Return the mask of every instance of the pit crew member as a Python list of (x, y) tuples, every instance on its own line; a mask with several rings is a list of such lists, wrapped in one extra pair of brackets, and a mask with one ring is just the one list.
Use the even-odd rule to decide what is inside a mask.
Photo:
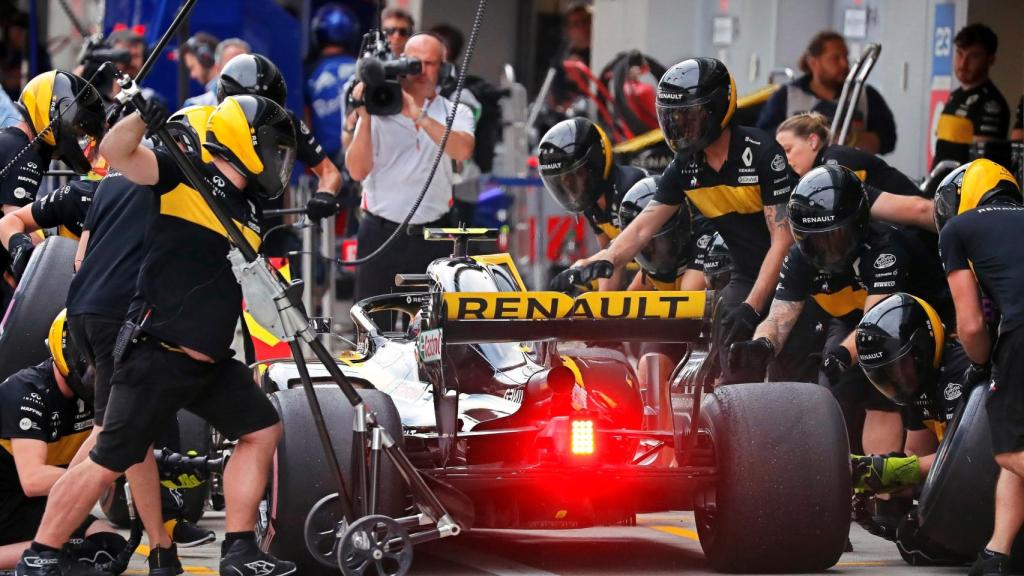
[[(150, 103), (113, 127), (101, 150), (104, 157), (126, 177), (159, 195), (160, 214), (150, 221), (137, 291), (119, 339), (104, 426), (88, 459), (70, 469), (55, 487), (35, 540), (18, 565), (19, 575), (56, 575), (61, 572), (49, 562), (107, 485), (126, 469), (146, 458), (156, 434), (180, 408), (187, 407), (238, 444), (225, 473), (226, 533), (222, 551), (220, 572), (277, 576), (295, 573), (295, 565), (259, 551), (253, 528), (281, 427), (276, 412), (254, 383), (247, 366), (231, 358), (230, 346), (241, 305), (241, 291), (225, 256), (229, 247), (225, 232), (166, 149), (148, 149), (140, 144), (145, 133), (161, 127), (167, 114)], [(197, 166), (252, 248), (259, 246), (259, 201), (280, 195), (288, 182), (295, 153), (295, 129), (284, 110), (270, 100), (254, 96), (227, 97), (208, 119), (206, 147), (211, 161)]]
[(768, 317), (757, 327), (752, 340), (733, 344), (729, 352), (729, 361), (745, 369), (762, 370), (786, 341), (807, 299), (812, 298), (831, 318), (818, 382), (832, 390), (844, 411), (851, 438), (855, 438), (859, 409), (867, 409), (863, 435), (863, 448), (869, 453), (885, 453), (902, 449), (902, 422), (897, 406), (868, 384), (862, 370), (853, 365), (857, 357), (853, 330), (863, 312), (896, 291), (910, 291), (948, 308), (949, 299), (941, 280), (941, 270), (936, 259), (915, 235), (894, 225), (870, 221), (867, 196), (862, 183), (851, 170), (841, 166), (827, 165), (812, 170), (801, 179), (789, 202), (789, 215), (795, 244), (786, 257)]
[[(37, 365), (19, 371), (0, 384), (0, 570), (12, 569), (28, 546), (41, 520), (50, 491), (56, 481), (66, 473), (65, 469), (78, 449), (89, 435), (93, 420), (91, 405), (92, 395), (84, 372), (85, 366), (66, 333), (63, 312), (51, 326), (48, 341), (51, 357)], [(127, 543), (111, 526), (90, 516), (77, 529), (71, 545), (67, 546), (59, 561), (67, 574), (91, 575), (100, 573), (88, 564), (108, 562), (118, 555)]]
[[(1024, 519), (1024, 508), (1018, 505), (1024, 497), (1024, 388), (1021, 384), (1024, 373), (1024, 304), (1020, 298), (1024, 285), (1024, 215), (1019, 185), (1006, 169), (988, 160), (979, 159), (962, 166), (947, 176), (936, 191), (935, 212), (942, 260), (956, 308), (957, 333), (974, 369), (983, 373), (992, 366), (992, 380), (986, 405), (996, 461), (1002, 469), (996, 489), (995, 528), (991, 538), (971, 569), (971, 575), (1009, 574), (1011, 547)], [(984, 318), (979, 288), (994, 301), (1000, 312), (997, 340), (994, 347)]]
[[(608, 247), (574, 265), (578, 267), (605, 260), (617, 269), (630, 261), (677, 211), (680, 203), (687, 200), (708, 219), (730, 246), (734, 263), (730, 284), (721, 293), (716, 315), (716, 343), (724, 361), (730, 343), (749, 339), (768, 306), (786, 252), (792, 243), (785, 207), (793, 185), (782, 149), (770, 136), (759, 130), (730, 124), (736, 105), (735, 83), (723, 63), (707, 57), (683, 61), (669, 69), (659, 82), (657, 104), (659, 122), (675, 157), (663, 173), (658, 193), (648, 206)], [(723, 383), (748, 381), (752, 375), (736, 372), (721, 361)]]

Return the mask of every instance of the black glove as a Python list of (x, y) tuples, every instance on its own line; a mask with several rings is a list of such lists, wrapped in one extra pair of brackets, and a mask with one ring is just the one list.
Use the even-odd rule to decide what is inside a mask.
[(735, 342), (729, 348), (729, 366), (731, 370), (747, 369), (752, 370), (764, 370), (773, 356), (774, 350), (774, 345), (766, 336), (754, 340)]
[(827, 379), (830, 386), (836, 385), (843, 372), (849, 369), (852, 364), (852, 358), (850, 352), (845, 346), (840, 345), (826, 351), (822, 359), (821, 369)]
[(743, 302), (730, 309), (724, 311), (720, 323), (720, 327), (722, 331), (719, 342), (724, 346), (736, 342), (748, 340), (752, 337), (761, 319), (759, 314), (748, 304)]
[(551, 290), (560, 292), (569, 293), (579, 288), (587, 288), (592, 281), (599, 278), (610, 278), (614, 271), (614, 265), (608, 260), (599, 260), (580, 267), (571, 267), (558, 274), (550, 281), (549, 286)]
[(988, 364), (980, 364), (972, 362), (963, 375), (962, 384), (962, 393), (965, 397), (975, 386), (987, 384), (991, 378), (991, 366)]
[(10, 266), (12, 274), (16, 280), (20, 280), (29, 262), (34, 247), (34, 243), (29, 235), (22, 233), (16, 233), (10, 237), (8, 245), (8, 250), (11, 260)]
[(336, 197), (330, 193), (322, 191), (315, 193), (308, 201), (306, 207), (306, 213), (308, 217), (314, 220), (319, 220), (334, 216), (338, 213), (339, 207)]
[(151, 138), (154, 133), (164, 126), (168, 117), (168, 113), (165, 107), (155, 97), (145, 101), (138, 110), (140, 116), (147, 127), (146, 136)]

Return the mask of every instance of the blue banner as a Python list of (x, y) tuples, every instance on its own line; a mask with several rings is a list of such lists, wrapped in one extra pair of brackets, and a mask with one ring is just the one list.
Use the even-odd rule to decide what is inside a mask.
[(933, 38), (932, 67), (932, 76), (952, 76), (953, 44), (955, 20), (955, 4), (937, 4), (935, 8), (935, 16)]

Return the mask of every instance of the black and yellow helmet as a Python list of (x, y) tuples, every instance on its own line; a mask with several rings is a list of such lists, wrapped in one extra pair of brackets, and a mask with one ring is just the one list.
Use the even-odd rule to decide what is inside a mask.
[(54, 320), (48, 333), (47, 344), (54, 364), (67, 383), (69, 388), (80, 398), (91, 404), (94, 397), (94, 389), (91, 383), (91, 378), (87, 377), (88, 363), (75, 344), (69, 333), (66, 320), (66, 310), (62, 310)]
[(166, 126), (169, 133), (176, 143), (183, 147), (186, 152), (195, 155), (201, 155), (203, 162), (208, 162), (212, 159), (210, 153), (203, 146), (206, 140), (206, 128), (210, 115), (216, 110), (214, 106), (197, 106), (187, 107), (177, 111), (169, 117)]
[(934, 217), (936, 228), (940, 230), (952, 217), (985, 204), (996, 198), (1001, 198), (1018, 204), (1022, 202), (1021, 190), (1014, 176), (1004, 167), (988, 159), (977, 159), (959, 167), (947, 175), (939, 185), (934, 198)]
[(64, 160), (76, 173), (85, 174), (91, 170), (84, 151), (90, 144), (96, 145), (103, 135), (105, 118), (102, 99), (96, 89), (85, 80), (76, 75), (61, 71), (50, 71), (39, 75), (29, 81), (23, 90), (17, 104), (24, 119), (41, 138), (42, 143), (55, 148), (59, 159)]
[(854, 259), (868, 231), (870, 216), (870, 206), (863, 184), (854, 172), (845, 167), (836, 165), (823, 165), (813, 169), (802, 177), (793, 191), (789, 201), (788, 208), (791, 233), (799, 250), (818, 270), (835, 272), (843, 270)]
[(546, 189), (563, 208), (574, 213), (580, 213), (592, 207), (607, 188), (607, 181), (612, 171), (612, 146), (605, 132), (598, 126), (586, 118), (577, 117), (560, 122), (546, 132), (539, 144), (538, 161), (541, 178)]
[(661, 78), (657, 88), (656, 106), (658, 121), (667, 145), (678, 155), (689, 155), (702, 150), (715, 141), (729, 124), (736, 109), (737, 102), (735, 81), (722, 61), (711, 58), (695, 58), (683, 61), (669, 68)]
[[(651, 238), (634, 258), (638, 265), (652, 278), (661, 282), (674, 282), (688, 263), (687, 246), (691, 238), (692, 224), (689, 203), (684, 201), (679, 206), (676, 214), (665, 223)], [(640, 180), (625, 194), (618, 212), (621, 227), (625, 229), (647, 206), (656, 194), (661, 176), (651, 176)]]
[(284, 107), (287, 96), (287, 89), (285, 81), (277, 66), (267, 58), (259, 54), (241, 54), (231, 59), (222, 69), (217, 84), (216, 95), (219, 103), (229, 96), (246, 95), (257, 95), (269, 98), (279, 105)]
[(855, 339), (859, 362), (866, 376), (879, 391), (897, 404), (908, 405), (915, 402), (937, 378), (945, 341), (944, 328), (935, 310), (925, 301), (912, 295), (900, 292), (892, 295), (878, 303), (865, 313), (857, 327)]
[(202, 145), (214, 155), (222, 158), (250, 180), (248, 186), (256, 196), (265, 199), (274, 199), (282, 194), (289, 181), (296, 153), (295, 127), (285, 110), (268, 98), (257, 96), (245, 95), (227, 97), (210, 115), (206, 129), (206, 142)]

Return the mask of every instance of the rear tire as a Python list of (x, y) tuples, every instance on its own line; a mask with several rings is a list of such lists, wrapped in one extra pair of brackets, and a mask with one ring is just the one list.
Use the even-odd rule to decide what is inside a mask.
[[(340, 573), (322, 565), (307, 550), (304, 535), (307, 512), (322, 498), (336, 491), (303, 388), (283, 390), (270, 397), (281, 418), (283, 432), (276, 455), (266, 503), (269, 520), (261, 529), (262, 547), (275, 556), (297, 563), (299, 574), (314, 576)], [(348, 489), (352, 491), (351, 464), (353, 409), (339, 388), (332, 386), (317, 386), (316, 391)], [(375, 513), (397, 518), (403, 516), (406, 509), (407, 491), (402, 479), (388, 459), (382, 455), (381, 480), (378, 487), (378, 505)], [(401, 419), (390, 397), (378, 391), (360, 389), (359, 393), (371, 411), (376, 412), (378, 421), (397, 442), (402, 443)]]
[(0, 330), (0, 382), (21, 369), (35, 365), (50, 356), (45, 340), (53, 320), (66, 304), (68, 290), (74, 271), (74, 257), (78, 244), (71, 239), (56, 236), (48, 238), (33, 250), (30, 261), (10, 303)]
[(701, 427), (709, 429), (715, 448), (719, 480), (706, 501), (697, 500), (695, 510), (701, 546), (712, 566), (719, 571), (787, 573), (821, 571), (835, 565), (844, 550), (849, 531), (851, 498), (848, 440), (839, 407), (828, 390), (808, 383), (760, 383), (723, 386), (704, 399), (700, 416)]

